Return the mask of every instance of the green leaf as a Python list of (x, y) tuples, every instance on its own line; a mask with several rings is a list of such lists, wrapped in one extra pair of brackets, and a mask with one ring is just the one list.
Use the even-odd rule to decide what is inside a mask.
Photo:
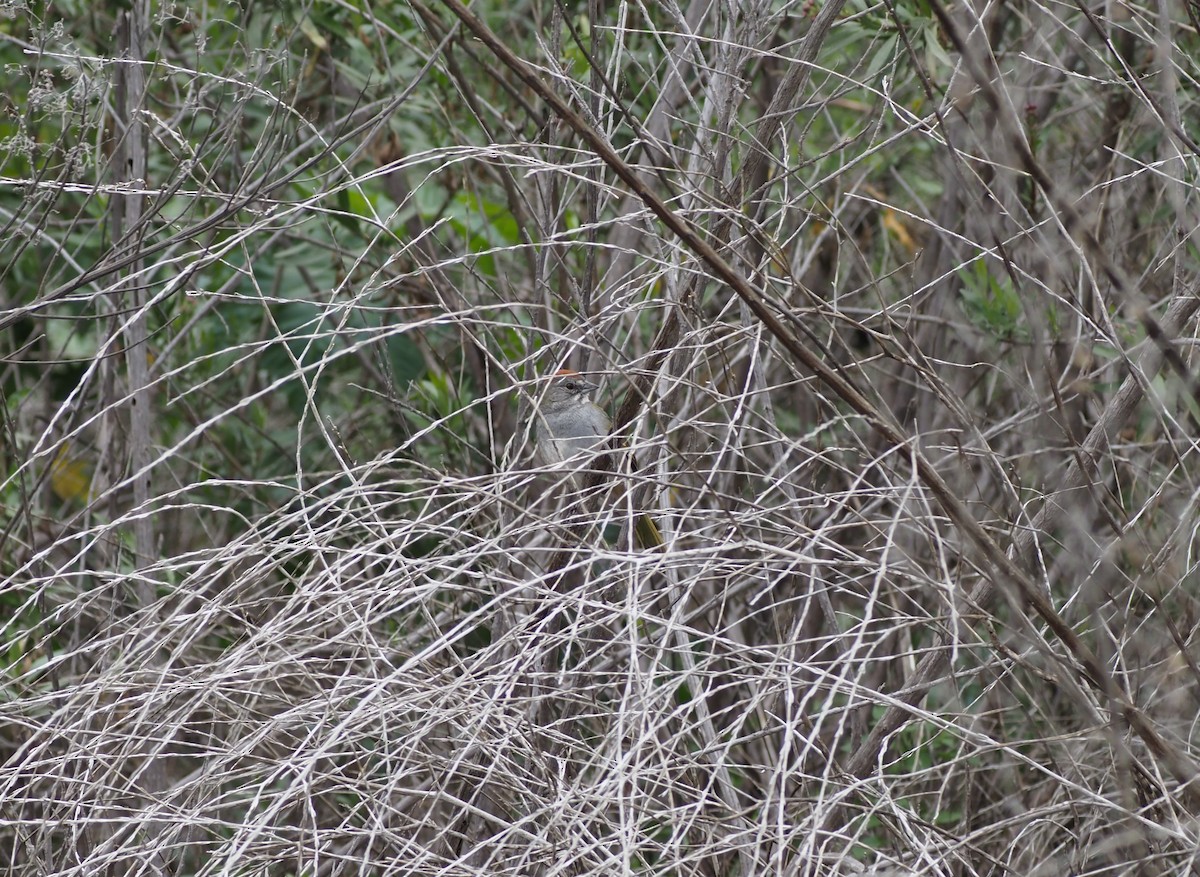
[(991, 275), (984, 259), (980, 258), (972, 262), (970, 268), (959, 269), (958, 274), (964, 285), (960, 292), (960, 301), (967, 318), (978, 328), (1000, 339), (1009, 340), (1026, 337), (1029, 333), (1023, 323), (1023, 310), (1020, 299), (1007, 276), (999, 281)]
[(396, 383), (401, 388), (420, 378), (425, 374), (426, 366), (424, 358), (419, 347), (406, 335), (395, 335), (387, 338), (387, 348), (388, 356)]

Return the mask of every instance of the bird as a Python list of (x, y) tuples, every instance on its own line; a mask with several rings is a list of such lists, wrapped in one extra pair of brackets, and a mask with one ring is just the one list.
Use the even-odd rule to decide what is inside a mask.
[[(535, 438), (538, 456), (543, 465), (554, 468), (565, 464), (570, 467), (572, 481), (578, 488), (583, 486), (584, 473), (590, 470), (589, 464), (607, 449), (612, 421), (591, 396), (599, 387), (571, 369), (561, 369), (551, 376), (549, 385), (536, 404)], [(647, 549), (662, 546), (663, 538), (656, 524), (648, 515), (639, 514), (634, 521), (635, 538), (639, 547)]]
[[(612, 423), (604, 410), (592, 400), (591, 396), (599, 387), (570, 369), (561, 369), (553, 375), (550, 383), (538, 405), (536, 431), (538, 451), (544, 463), (553, 466), (571, 460), (584, 464), (604, 450)], [(578, 468), (573, 474), (578, 482)]]

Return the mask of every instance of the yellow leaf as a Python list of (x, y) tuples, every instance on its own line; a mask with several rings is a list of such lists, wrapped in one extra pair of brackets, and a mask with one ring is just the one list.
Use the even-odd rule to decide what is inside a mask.
[(304, 16), (299, 23), (299, 27), (302, 33), (321, 51), (326, 51), (329, 45), (327, 40), (308, 16)]
[(73, 453), (70, 443), (64, 442), (51, 466), (49, 478), (51, 489), (60, 500), (85, 503), (89, 500), (92, 480), (90, 463)]
[(882, 221), (883, 225), (896, 239), (901, 246), (910, 253), (915, 253), (918, 247), (899, 215), (893, 209), (884, 209)]

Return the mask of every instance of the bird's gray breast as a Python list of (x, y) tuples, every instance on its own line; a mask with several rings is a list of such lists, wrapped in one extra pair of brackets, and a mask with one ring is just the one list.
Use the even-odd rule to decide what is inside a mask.
[(539, 442), (550, 462), (558, 462), (580, 455), (594, 455), (603, 449), (609, 428), (606, 417), (592, 404), (585, 402), (565, 407), (561, 410), (547, 412), (538, 425)]

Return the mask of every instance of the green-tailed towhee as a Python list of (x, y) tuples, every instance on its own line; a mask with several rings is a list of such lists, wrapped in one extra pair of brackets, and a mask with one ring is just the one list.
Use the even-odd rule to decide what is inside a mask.
[[(606, 413), (590, 397), (599, 388), (574, 371), (564, 369), (555, 373), (537, 405), (535, 431), (538, 455), (544, 465), (555, 466), (566, 463), (573, 468), (572, 477), (577, 486), (581, 486), (589, 463), (604, 451), (607, 445), (611, 423)], [(634, 530), (637, 544), (644, 549), (653, 548), (663, 544), (662, 536), (652, 519), (642, 513), (636, 517)]]
[(538, 451), (545, 464), (554, 465), (571, 460), (581, 465), (603, 451), (610, 428), (610, 420), (604, 411), (591, 399), (591, 395), (598, 387), (571, 370), (561, 370), (554, 375), (538, 407), (537, 437)]

